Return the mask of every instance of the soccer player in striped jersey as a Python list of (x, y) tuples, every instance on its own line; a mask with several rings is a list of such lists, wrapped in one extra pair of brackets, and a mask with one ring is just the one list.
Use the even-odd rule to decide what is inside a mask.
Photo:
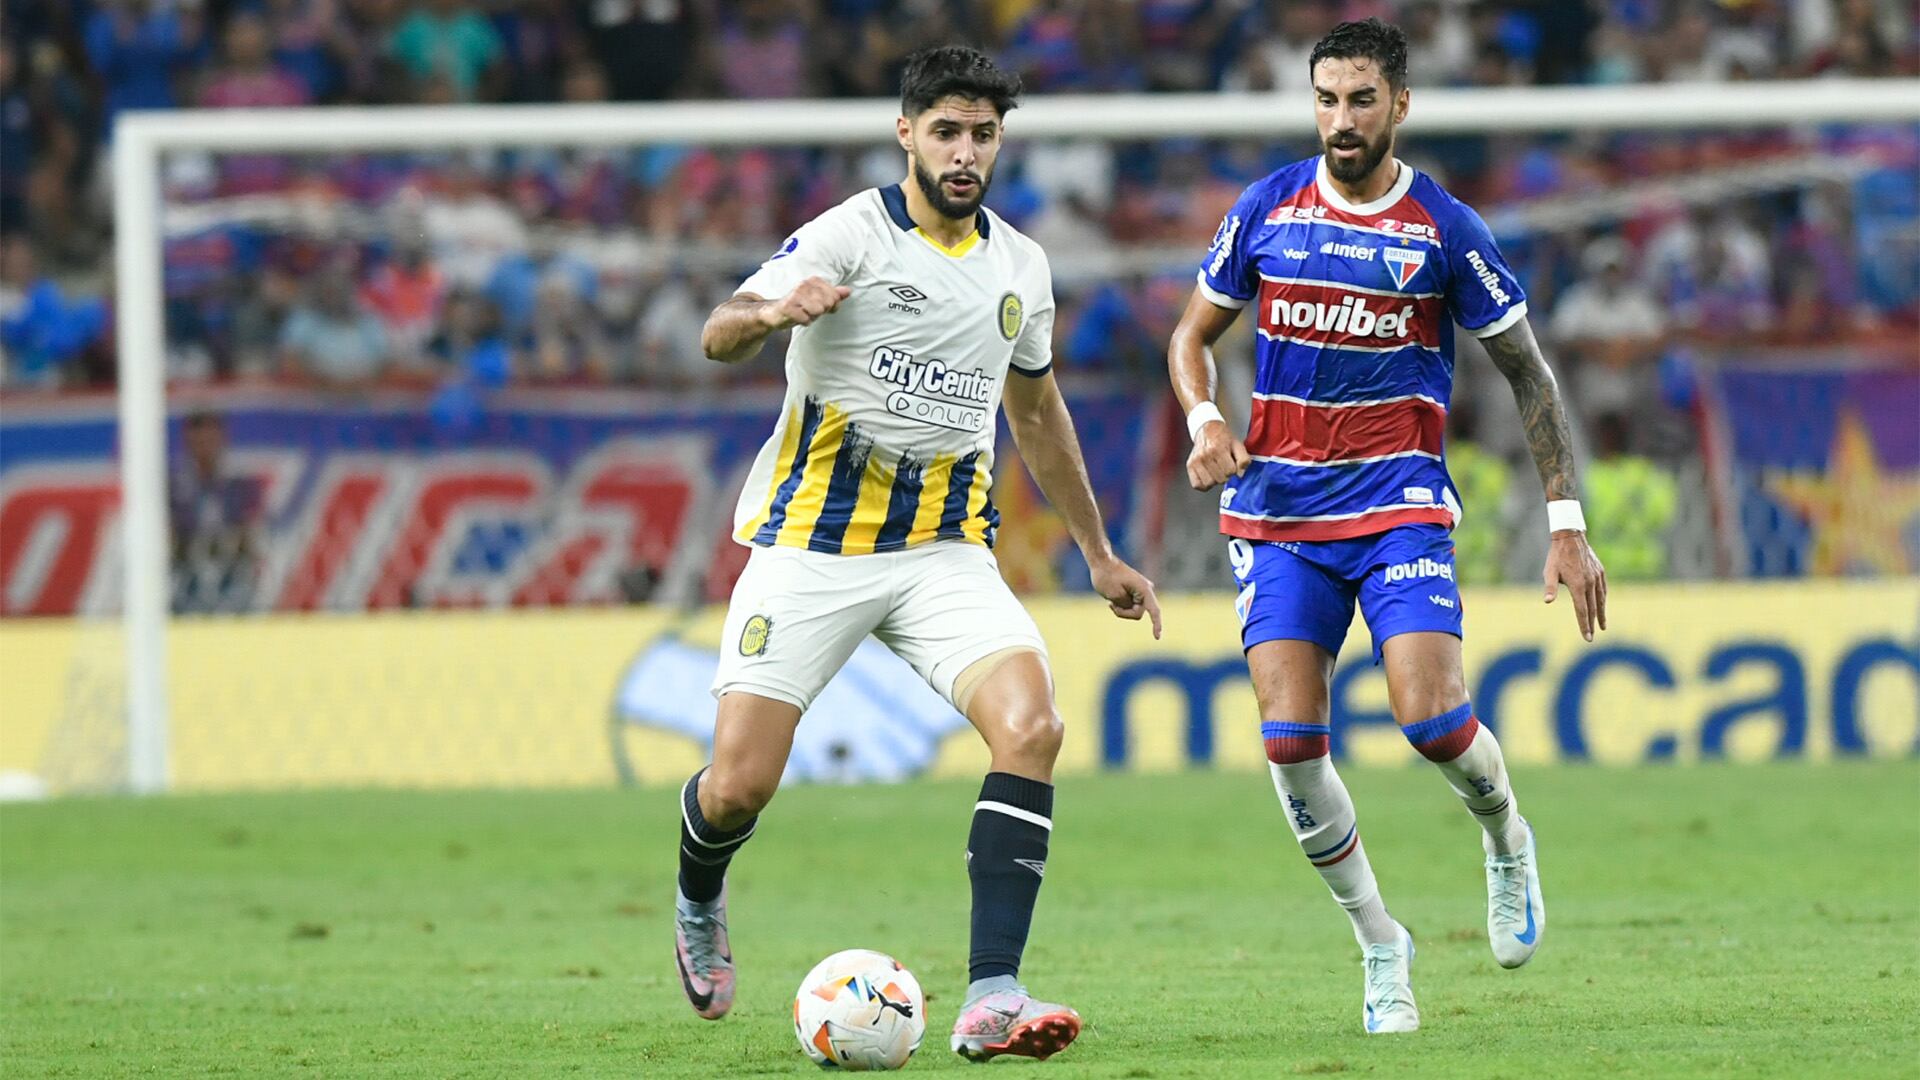
[[(1546, 494), (1552, 537), (1544, 574), (1546, 602), (1567, 585), (1583, 637), (1605, 626), (1606, 576), (1583, 531), (1567, 417), (1558, 388), (1526, 319), (1526, 297), (1478, 214), (1393, 155), (1395, 129), (1408, 114), (1407, 41), (1401, 29), (1370, 19), (1340, 24), (1311, 51), (1310, 66), (1322, 154), (1281, 169), (1245, 190), (1216, 233), (1189, 305), (1170, 342), (1169, 372), (1194, 440), (1188, 479), (1200, 491), (1223, 485), (1220, 521), (1240, 591), (1236, 605), (1276, 790), (1302, 849), (1350, 917), (1364, 956), (1364, 1026), (1369, 1033), (1412, 1031), (1419, 1023), (1410, 983), (1413, 938), (1384, 908), (1347, 793), (1329, 758), (1329, 689), (1332, 670), (1357, 600), (1385, 669), (1393, 715), (1418, 751), (1435, 763), (1483, 828), (1491, 948), (1502, 967), (1518, 967), (1533, 955), (1545, 923), (1533, 830), (1519, 814), (1495, 735), (1477, 721), (1466, 691), (1461, 660), (1462, 610), (1448, 532), (1462, 512), (1443, 459), (1443, 436), (1453, 372), (1452, 322), (1479, 338), (1512, 387)], [(1211, 346), (1246, 307), (1256, 322), (1256, 377), (1247, 438), (1235, 438), (1212, 399), (1216, 381)]]
[(1047, 259), (1039, 247), (981, 204), (1020, 82), (973, 48), (941, 47), (918, 53), (906, 66), (897, 135), (908, 169), (901, 184), (861, 192), (802, 227), (710, 317), (702, 337), (708, 356), (730, 363), (751, 358), (772, 332), (789, 328), (786, 408), (746, 479), (736, 515), (735, 539), (754, 548), (731, 598), (714, 690), (719, 702), (712, 763), (683, 787), (676, 955), (686, 994), (700, 1016), (718, 1019), (732, 1004), (734, 968), (726, 935), (724, 874), (780, 782), (796, 726), (814, 698), (869, 632), (888, 645), (973, 723), (990, 747), (991, 764), (973, 813), (966, 858), (973, 898), (968, 990), (950, 1040), (953, 1050), (978, 1061), (1005, 1054), (1045, 1058), (1076, 1038), (1081, 1021), (1073, 1009), (1032, 999), (1017, 978), (1052, 829), (1052, 771), (1062, 735), (1043, 643), (1033, 622), (1000, 577), (991, 550), (999, 520), (990, 497), (997, 415), (1002, 405), (1022, 459), (1087, 559), (1094, 587), (1121, 618), (1161, 620), (1151, 583), (1116, 556), (1107, 539), (1068, 412), (1050, 369), (1054, 302)]

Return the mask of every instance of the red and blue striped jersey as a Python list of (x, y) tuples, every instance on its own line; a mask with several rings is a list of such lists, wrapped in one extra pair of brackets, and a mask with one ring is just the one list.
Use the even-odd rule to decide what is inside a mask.
[(1355, 206), (1333, 189), (1318, 157), (1291, 164), (1248, 187), (1221, 224), (1197, 279), (1203, 295), (1222, 308), (1255, 308), (1256, 372), (1246, 445), (1254, 460), (1221, 494), (1221, 532), (1260, 541), (1323, 541), (1369, 535), (1410, 523), (1456, 524), (1461, 509), (1444, 463), (1444, 430), (1453, 377), (1453, 321), (1480, 338), (1502, 332), (1526, 315), (1526, 296), (1479, 215), (1404, 162), (1393, 187), (1375, 202)]

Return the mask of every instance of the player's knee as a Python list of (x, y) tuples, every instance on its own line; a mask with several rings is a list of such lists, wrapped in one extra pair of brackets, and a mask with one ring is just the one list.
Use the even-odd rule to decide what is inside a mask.
[(1025, 710), (1010, 715), (1002, 725), (994, 750), (997, 757), (1003, 755), (1015, 760), (1051, 765), (1057, 757), (1063, 741), (1064, 726), (1056, 710), (1048, 707)]
[(777, 790), (779, 777), (763, 778), (736, 772), (721, 772), (711, 769), (701, 781), (700, 796), (703, 814), (718, 828), (735, 828), (745, 823), (763, 810)]
[(1390, 694), (1390, 706), (1396, 722), (1402, 727), (1406, 728), (1445, 714), (1459, 707), (1468, 697), (1464, 684), (1456, 679), (1437, 679), (1421, 686)]

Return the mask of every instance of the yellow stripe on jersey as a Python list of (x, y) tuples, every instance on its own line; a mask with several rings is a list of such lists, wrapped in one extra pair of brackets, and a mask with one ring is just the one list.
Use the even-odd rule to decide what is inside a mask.
[(968, 253), (980, 240), (980, 233), (976, 230), (951, 247), (944, 244), (923, 229), (916, 226), (913, 230), (914, 234), (920, 237), (937, 250), (950, 257), (959, 258)]
[(976, 543), (987, 544), (987, 531), (990, 523), (986, 514), (992, 480), (991, 471), (983, 462), (975, 471), (968, 495), (967, 517), (963, 526), (963, 538)]
[(779, 491), (789, 475), (799, 444), (802, 426), (800, 410), (789, 410), (781, 418), (781, 440), (772, 475), (768, 480), (766, 496), (759, 511), (736, 531), (735, 538), (741, 541), (756, 541), (756, 535), (770, 520)]
[(851, 520), (846, 530), (839, 549), (841, 554), (867, 554), (873, 552), (881, 529), (885, 522), (896, 477), (895, 469), (881, 460), (881, 453), (872, 453), (867, 458)]
[(773, 542), (781, 546), (808, 547), (810, 536), (823, 510), (834, 466), (847, 426), (847, 414), (831, 404), (822, 404), (821, 416), (809, 444), (800, 482), (784, 505), (785, 515)]

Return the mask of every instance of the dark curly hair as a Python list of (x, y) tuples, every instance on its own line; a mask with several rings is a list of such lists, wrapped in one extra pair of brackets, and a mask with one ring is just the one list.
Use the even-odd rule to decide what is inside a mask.
[(1017, 106), (1022, 87), (1018, 74), (1000, 69), (986, 53), (968, 46), (948, 45), (921, 49), (908, 58), (902, 78), (901, 103), (903, 116), (912, 118), (950, 95), (989, 101), (1001, 117)]
[(1395, 91), (1405, 86), (1408, 72), (1408, 42), (1405, 32), (1399, 27), (1370, 17), (1362, 21), (1341, 22), (1314, 46), (1309, 61), (1309, 77), (1323, 59), (1367, 58), (1373, 61)]

